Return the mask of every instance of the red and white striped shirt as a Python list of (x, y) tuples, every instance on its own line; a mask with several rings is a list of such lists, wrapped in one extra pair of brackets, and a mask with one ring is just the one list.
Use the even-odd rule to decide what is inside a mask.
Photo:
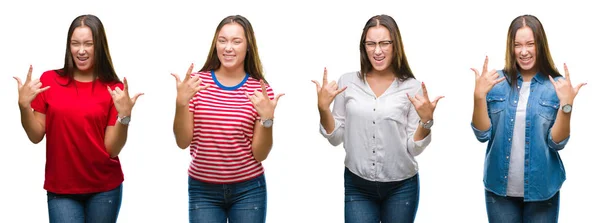
[[(247, 75), (245, 79), (236, 86), (224, 86), (218, 82), (213, 72), (204, 72), (193, 73), (192, 76), (199, 75), (204, 85), (209, 85), (207, 89), (199, 91), (190, 102), (190, 110), (193, 114), (194, 123), (193, 138), (190, 147), (190, 153), (192, 160), (188, 172), (190, 176), (197, 180), (210, 183), (227, 184), (246, 181), (262, 174), (264, 170), (261, 164), (255, 160), (252, 151), (252, 142), (254, 131), (254, 123), (261, 118), (244, 92), (253, 93), (255, 89), (261, 92), (260, 81)], [(274, 99), (273, 89), (266, 84), (267, 91), (269, 98)]]

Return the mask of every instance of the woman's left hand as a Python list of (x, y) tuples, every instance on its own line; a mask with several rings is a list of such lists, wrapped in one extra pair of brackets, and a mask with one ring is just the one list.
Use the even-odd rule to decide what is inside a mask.
[(415, 108), (422, 122), (426, 122), (433, 119), (433, 114), (439, 100), (445, 96), (440, 96), (436, 97), (433, 101), (430, 101), (429, 98), (427, 90), (424, 83), (422, 81), (421, 85), (423, 93), (423, 96), (417, 94), (415, 97), (411, 97), (407, 92), (407, 96)]
[(128, 83), (126, 78), (123, 78), (123, 85), (124, 87), (122, 91), (118, 86), (113, 91), (108, 85), (106, 90), (108, 90), (113, 100), (114, 104), (120, 118), (121, 117), (130, 116), (133, 108), (139, 96), (143, 95), (143, 93), (138, 93), (133, 97), (130, 98), (128, 90)]
[(272, 101), (268, 96), (267, 90), (264, 81), (260, 80), (261, 87), (263, 92), (256, 90), (251, 94), (246, 92), (246, 95), (249, 99), (253, 105), (259, 115), (262, 119), (272, 119), (274, 115), (274, 111), (280, 97), (285, 94), (277, 94)]
[(549, 79), (552, 83), (555, 89), (556, 93), (561, 105), (570, 104), (572, 105), (575, 97), (582, 86), (586, 85), (586, 83), (581, 83), (579, 84), (575, 87), (572, 86), (570, 78), (570, 74), (567, 67), (566, 62), (564, 65), (565, 78), (561, 78), (555, 81), (554, 80), (551, 76), (548, 77)]

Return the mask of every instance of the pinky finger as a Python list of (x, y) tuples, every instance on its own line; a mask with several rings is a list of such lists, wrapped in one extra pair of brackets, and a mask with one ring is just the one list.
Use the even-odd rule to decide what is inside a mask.
[(495, 80), (494, 85), (500, 83), (506, 79), (506, 77), (502, 77), (502, 78)]
[(38, 94), (47, 90), (51, 87), (50, 86), (46, 86), (46, 87), (36, 90), (36, 94)]

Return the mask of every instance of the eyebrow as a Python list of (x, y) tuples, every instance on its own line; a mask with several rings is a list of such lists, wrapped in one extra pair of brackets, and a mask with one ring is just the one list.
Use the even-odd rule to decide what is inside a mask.
[[(245, 37), (233, 37), (233, 39), (242, 39)], [(218, 36), (218, 38), (220, 38), (229, 39), (227, 37), (223, 36)]]

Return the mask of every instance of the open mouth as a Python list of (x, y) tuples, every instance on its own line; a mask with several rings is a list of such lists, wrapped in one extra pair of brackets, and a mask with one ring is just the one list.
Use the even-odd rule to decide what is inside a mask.
[(385, 58), (385, 56), (381, 56), (383, 57), (373, 57), (373, 59), (377, 62), (382, 62)]
[(519, 60), (523, 63), (527, 63), (525, 64), (532, 62), (533, 57), (519, 57)]

